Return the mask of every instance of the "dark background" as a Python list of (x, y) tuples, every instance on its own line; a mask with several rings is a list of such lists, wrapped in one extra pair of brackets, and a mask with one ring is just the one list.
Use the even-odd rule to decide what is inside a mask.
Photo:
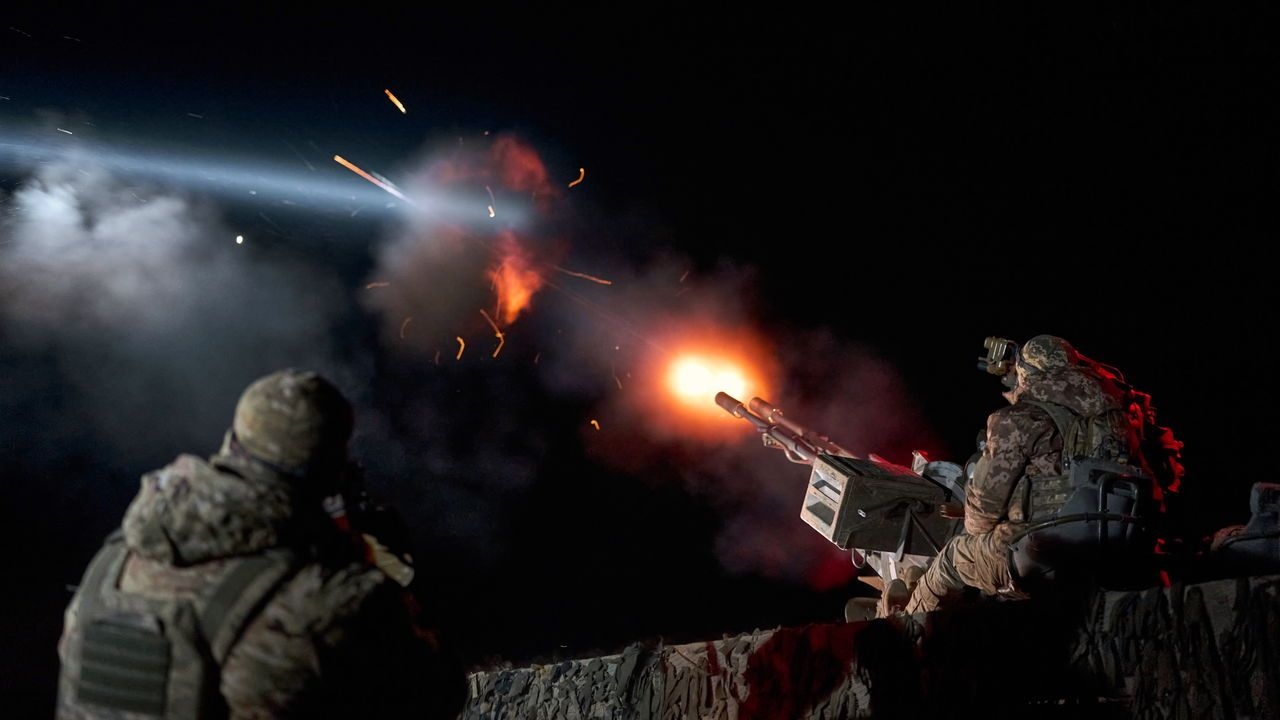
[[(0, 17), (0, 122), (10, 130), (52, 107), (139, 142), (288, 159), (308, 142), (388, 170), (430, 138), (488, 130), (518, 132), (539, 150), (553, 178), (587, 171), (576, 259), (641, 263), (656, 252), (679, 251), (693, 271), (711, 271), (726, 260), (751, 268), (759, 326), (823, 330), (893, 366), (937, 451), (964, 458), (986, 414), (1000, 405), (995, 380), (972, 369), (984, 336), (1062, 335), (1154, 395), (1162, 419), (1186, 442), (1188, 537), (1246, 518), (1248, 483), (1264, 477), (1275, 427), (1273, 242), (1278, 123), (1274, 8), (1256, 5), (1040, 10), (1018, 7), (961, 11), (818, 10), (792, 6), (710, 13), (679, 7), (599, 11), (384, 9), (361, 3), (326, 11), (241, 10), (222, 4), (202, 13), (158, 14), (120, 10)], [(837, 619), (855, 581), (831, 587), (722, 569), (711, 547), (721, 518), (715, 503), (678, 481), (689, 448), (670, 448), (672, 464), (641, 477), (596, 462), (576, 430), (598, 399), (589, 391), (561, 394), (519, 375), (491, 376), (474, 367), (431, 375), (414, 359), (380, 350), (357, 312), (334, 327), (360, 354), (368, 402), (389, 418), (382, 427), (408, 438), (422, 402), (456, 422), (426, 470), (468, 487), (456, 494), (420, 493), (370, 458), (373, 490), (409, 507), (409, 520), (435, 517), (441, 500), (487, 495), (483, 535), (419, 526), (414, 537), (431, 576), (432, 606), (472, 667), (611, 652), (634, 640), (693, 641), (765, 627)], [(26, 345), (0, 322), (0, 459), (7, 558), (2, 672), (9, 695), (50, 707), (62, 608), (97, 542), (117, 523), (142, 473), (184, 451), (208, 453), (216, 446), (218, 426), (198, 437), (156, 428), (184, 410), (182, 383), (152, 381), (123, 363), (93, 377), (120, 377), (148, 409), (121, 415), (136, 439), (128, 452), (86, 430), (66, 344)], [(271, 235), (286, 263), (301, 241), (352, 287), (368, 278), (377, 228), (283, 213), (264, 226), (256, 208), (225, 204), (223, 213), (251, 236)], [(511, 427), (501, 442), (519, 442), (521, 424), (542, 427), (535, 463), (516, 487), (473, 480), (504, 469), (483, 461), (496, 403)], [(228, 418), (237, 388), (268, 367), (240, 366), (220, 377), (207, 416)], [(412, 112), (388, 113), (382, 88), (393, 88)], [(9, 167), (0, 186), (12, 193), (27, 174)]]

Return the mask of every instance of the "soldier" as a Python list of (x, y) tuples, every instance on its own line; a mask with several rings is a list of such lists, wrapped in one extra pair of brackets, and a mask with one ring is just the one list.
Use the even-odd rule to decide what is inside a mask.
[(347, 463), (347, 444), (354, 425), (352, 408), (337, 388), (317, 373), (288, 369), (265, 376), (250, 385), (240, 397), (220, 451), (206, 460), (187, 453), (144, 477), (119, 529), (96, 555), (68, 607), (58, 651), (61, 664), (57, 712), (58, 718), (135, 717), (456, 717), (466, 701), (467, 685), (461, 666), (451, 663), (431, 632), (416, 624), (402, 586), (372, 564), (358, 534), (341, 530), (325, 513), (321, 500), (335, 493)]
[(967, 587), (992, 595), (1021, 596), (1012, 576), (1009, 549), (1011, 540), (1030, 520), (1033, 506), (1036, 518), (1053, 513), (1064, 504), (1070, 492), (1063, 462), (1064, 437), (1053, 414), (1066, 412), (1075, 417), (1101, 418), (1098, 429), (1090, 431), (1091, 452), (1114, 459), (1141, 458), (1129, 421), (1126, 394), (1112, 375), (1081, 355), (1064, 339), (1043, 334), (1030, 339), (1017, 354), (1015, 385), (1003, 395), (1011, 404), (989, 415), (984, 446), (966, 490), (963, 512), (965, 533), (953, 537), (910, 591), (901, 582), (885, 590), (881, 615), (905, 609), (907, 613), (929, 612), (959, 597)]

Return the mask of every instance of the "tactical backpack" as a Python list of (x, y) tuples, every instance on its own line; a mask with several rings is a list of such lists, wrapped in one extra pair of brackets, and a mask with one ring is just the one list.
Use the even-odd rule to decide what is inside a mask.
[(59, 716), (74, 708), (76, 717), (121, 717), (206, 718), (225, 717), (227, 709), (219, 691), (220, 667), (247, 625), (276, 590), (297, 569), (296, 554), (282, 548), (232, 559), (222, 578), (194, 599), (158, 598), (121, 592), (118, 587), (129, 553), (119, 529), (108, 538), (87, 569), (73, 608), (77, 615), (76, 629), (68, 639), (59, 690)]
[(1142, 468), (1140, 458), (1131, 458), (1122, 442), (1128, 432), (1129, 416), (1122, 408), (1091, 415), (1080, 415), (1066, 407), (1048, 402), (1021, 400), (1044, 410), (1052, 419), (1063, 440), (1061, 475), (1025, 478), (1015, 488), (1028, 527), (1012, 538), (1010, 545), (1011, 570), (1022, 583), (1052, 579), (1063, 570), (1087, 568), (1092, 574), (1107, 576), (1109, 585), (1116, 585), (1108, 569), (1117, 568), (1121, 578), (1133, 560), (1149, 555), (1152, 541), (1148, 525), (1153, 499), (1153, 481)]

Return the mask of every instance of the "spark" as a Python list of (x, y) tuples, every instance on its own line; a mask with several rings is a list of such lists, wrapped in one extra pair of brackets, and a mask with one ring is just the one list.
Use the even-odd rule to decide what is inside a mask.
[(390, 286), (391, 282), (380, 281), (382, 282), (372, 282), (368, 283), (365, 287), (366, 290)]
[(245, 238), (241, 235), (237, 235), (235, 239), (236, 244), (243, 244)]
[(56, 128), (58, 131), (69, 135), (75, 134), (71, 131), (64, 129), (60, 128)]
[(585, 279), (604, 285), (611, 285), (612, 281), (596, 277), (588, 274), (571, 271), (557, 266), (551, 266), (556, 270), (568, 275)]
[(690, 273), (690, 270), (686, 270), (681, 276), (679, 280), (680, 283), (683, 283), (687, 277)]
[(405, 337), (405, 333), (408, 326), (411, 322), (413, 318), (411, 315), (405, 318), (400, 327), (399, 336), (402, 341)]
[(535, 353), (535, 357), (533, 361), (534, 364), (538, 364), (541, 354), (541, 352)]
[(488, 209), (489, 217), (491, 218), (495, 217), (495, 211), (496, 199), (490, 187), (486, 184), (485, 188), (489, 195), (492, 203), (488, 205)]
[(410, 200), (405, 196), (398, 189), (383, 182), (346, 160), (339, 155), (335, 155), (334, 160), (348, 169), (375, 185), (383, 189), (394, 196), (412, 204)]
[(198, 119), (203, 119), (204, 117), (203, 115), (194, 113), (187, 113), (187, 116)]
[(389, 89), (385, 89), (384, 91), (387, 96), (404, 115), (408, 112), (405, 107), (402, 103)]
[(594, 419), (592, 419), (591, 421), (590, 419), (590, 423), (598, 432), (600, 429), (600, 425), (598, 421)]
[(499, 341), (498, 345), (493, 352), (492, 357), (496, 358), (505, 343), (505, 335), (500, 330), (498, 326), (484, 309), (481, 309), (480, 312), (493, 329)]
[(434, 358), (434, 364), (438, 366), (439, 364), (440, 350), (436, 350)]
[(455, 360), (460, 360), (461, 357), (465, 348), (465, 342), (462, 337), (458, 336), (457, 335), (456, 339), (459, 344), (459, 348)]
[(578, 178), (574, 181), (570, 182), (567, 186), (571, 188), (578, 184), (582, 182), (585, 177), (585, 168), (580, 168), (580, 174)]
[(490, 206), (487, 206), (489, 217), (491, 218), (495, 217), (495, 211), (493, 205), (488, 205)]
[(616, 372), (616, 367), (611, 367), (612, 372), (612, 376), (616, 383), (619, 390), (623, 389), (622, 383)]

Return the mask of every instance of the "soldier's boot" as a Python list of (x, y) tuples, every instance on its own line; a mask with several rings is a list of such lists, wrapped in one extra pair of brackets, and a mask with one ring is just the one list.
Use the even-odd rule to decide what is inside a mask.
[(901, 578), (907, 587), (909, 592), (913, 592), (920, 579), (924, 573), (924, 568), (914, 565), (903, 568)]
[(877, 617), (877, 609), (880, 599), (875, 597), (854, 597), (847, 601), (844, 610), (845, 622), (860, 622), (870, 620)]
[(911, 589), (902, 578), (897, 578), (886, 584), (877, 606), (876, 617), (885, 618), (899, 612), (903, 611), (911, 596)]

